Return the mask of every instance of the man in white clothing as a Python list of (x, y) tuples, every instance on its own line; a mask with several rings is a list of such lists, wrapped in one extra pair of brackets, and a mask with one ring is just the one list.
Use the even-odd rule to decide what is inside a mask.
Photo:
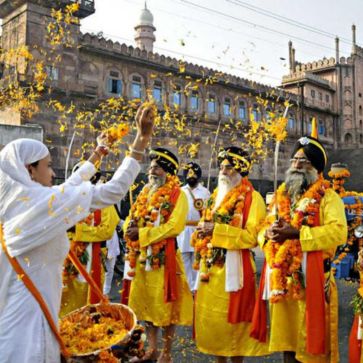
[[(107, 257), (105, 262), (106, 268), (104, 284), (103, 289), (104, 294), (109, 296), (111, 289), (112, 281), (114, 273), (114, 267), (116, 262), (117, 256), (120, 254), (119, 237), (116, 229), (113, 235), (110, 240), (106, 241), (107, 253)], [(122, 228), (124, 221), (121, 219), (118, 226)]]
[(209, 199), (210, 193), (200, 182), (202, 175), (202, 171), (199, 165), (193, 162), (191, 162), (185, 165), (183, 174), (186, 181), (186, 185), (182, 187), (187, 197), (189, 208), (185, 230), (177, 237), (178, 246), (181, 252), (190, 289), (193, 291), (197, 274), (197, 271), (193, 268), (194, 256), (194, 249), (190, 244), (191, 237), (201, 217), (201, 215), (205, 202)]

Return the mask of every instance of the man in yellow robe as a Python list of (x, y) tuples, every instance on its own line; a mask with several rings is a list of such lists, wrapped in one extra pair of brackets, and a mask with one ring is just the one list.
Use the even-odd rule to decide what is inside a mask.
[[(128, 278), (132, 278), (128, 302), (139, 320), (145, 321), (149, 345), (149, 349), (141, 359), (136, 359), (132, 361), (144, 361), (156, 359), (162, 363), (171, 362), (171, 349), (176, 325), (192, 325), (192, 296), (188, 286), (180, 253), (177, 249), (176, 236), (184, 229), (188, 210), (187, 198), (181, 190), (179, 180), (176, 175), (178, 168), (178, 159), (168, 149), (158, 148), (150, 152), (149, 182), (143, 189), (131, 209), (130, 214), (124, 225), (128, 251), (125, 268)], [(157, 350), (157, 336), (159, 327), (163, 328), (163, 350), (159, 356)], [(127, 289), (124, 284), (123, 288), (125, 294)]]
[[(77, 224), (72, 232), (68, 232), (71, 243), (71, 247), (79, 258), (95, 281), (102, 292), (102, 281), (103, 269), (101, 252), (102, 243), (112, 237), (120, 218), (115, 206), (112, 205), (101, 210), (95, 210), (83, 221)], [(62, 293), (62, 298), (60, 314), (61, 317), (80, 307), (87, 305), (87, 303), (95, 303), (99, 302), (99, 298), (73, 265), (71, 261), (67, 258), (63, 270), (63, 281), (64, 287)], [(90, 182), (95, 184), (99, 178), (100, 174)]]
[(262, 197), (253, 187), (247, 178), (250, 168), (250, 159), (246, 151), (236, 147), (229, 147), (219, 152), (218, 159), (220, 167), (218, 186), (209, 200), (206, 209), (193, 237), (196, 254), (196, 259), (199, 263), (199, 269), (195, 313), (195, 334), (197, 347), (201, 352), (216, 356), (217, 362), (226, 362), (229, 356), (232, 362), (243, 362), (243, 356), (260, 356), (268, 353), (268, 346), (253, 339), (249, 335), (254, 303), (256, 295), (255, 266), (250, 249), (257, 245), (258, 226), (264, 220), (266, 208)]
[(323, 178), (322, 173), (327, 161), (326, 151), (321, 143), (313, 137), (306, 136), (298, 139), (292, 154), (291, 165), (286, 174), (285, 181), (277, 191), (275, 200), (271, 205), (270, 214), (266, 220), (265, 226), (259, 233), (259, 243), (265, 254), (267, 263), (261, 277), (260, 294), (254, 317), (253, 336), (263, 341), (267, 333), (266, 322), (261, 318), (264, 314), (264, 301), (269, 300), (270, 314), (270, 322), (269, 345), (270, 351), (284, 351), (284, 362), (326, 362), (337, 363), (339, 359), (337, 334), (338, 322), (338, 301), (335, 281), (330, 269), (330, 262), (334, 257), (337, 246), (347, 239), (347, 228), (343, 202)]

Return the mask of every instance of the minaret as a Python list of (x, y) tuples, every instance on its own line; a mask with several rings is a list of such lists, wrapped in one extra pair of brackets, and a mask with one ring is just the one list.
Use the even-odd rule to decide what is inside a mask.
[(136, 32), (134, 37), (136, 44), (136, 46), (142, 50), (146, 50), (148, 52), (153, 52), (153, 44), (155, 41), (154, 31), (157, 31), (153, 24), (153, 16), (151, 12), (147, 9), (146, 0), (145, 5), (143, 10), (141, 12), (138, 23), (135, 27)]
[(354, 23), (352, 26), (352, 54), (356, 54), (356, 27)]

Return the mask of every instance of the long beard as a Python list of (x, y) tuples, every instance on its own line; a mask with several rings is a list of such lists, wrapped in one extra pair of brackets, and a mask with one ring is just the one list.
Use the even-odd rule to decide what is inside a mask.
[(149, 175), (149, 196), (150, 196), (155, 193), (158, 188), (165, 184), (166, 180), (166, 177), (162, 177), (154, 175)]
[(309, 169), (298, 169), (291, 167), (287, 170), (285, 180), (286, 188), (291, 199), (295, 201), (306, 191), (309, 186), (315, 182), (318, 178), (318, 174), (317, 170), (313, 168)]
[(219, 175), (218, 184), (218, 188), (216, 197), (215, 202), (214, 210), (218, 209), (223, 200), (229, 191), (231, 190), (241, 182), (242, 177), (238, 174), (234, 176), (236, 177), (231, 178), (225, 175)]

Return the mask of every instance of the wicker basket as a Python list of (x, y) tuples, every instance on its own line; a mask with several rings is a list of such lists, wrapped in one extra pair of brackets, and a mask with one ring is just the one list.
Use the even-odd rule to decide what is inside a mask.
[(136, 326), (137, 322), (136, 316), (132, 310), (126, 305), (114, 303), (110, 303), (108, 304), (101, 304), (87, 305), (68, 314), (61, 319), (63, 321), (67, 320), (73, 322), (77, 322), (82, 314), (86, 312), (93, 313), (99, 313), (105, 316), (111, 317), (116, 320), (121, 320), (128, 332), (121, 340), (116, 343), (98, 350), (81, 354), (73, 355), (65, 360), (69, 363), (88, 362), (94, 362), (98, 360), (99, 353), (106, 350), (110, 350), (117, 345), (117, 349), (125, 348), (126, 349), (131, 339), (132, 334)]

